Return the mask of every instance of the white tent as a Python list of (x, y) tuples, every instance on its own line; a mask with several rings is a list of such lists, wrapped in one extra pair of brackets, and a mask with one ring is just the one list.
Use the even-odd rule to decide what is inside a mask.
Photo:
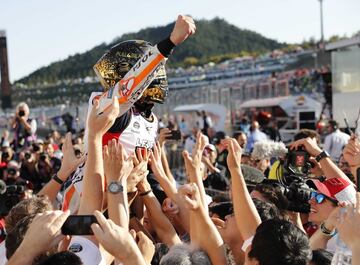
[[(226, 113), (226, 109), (224, 106), (217, 104), (193, 104), (191, 105), (182, 105), (175, 107), (173, 111), (175, 112), (182, 113), (187, 113), (193, 116), (194, 116), (196, 111), (205, 111), (211, 118), (213, 122), (213, 128), (217, 131), (224, 131), (225, 127)], [(192, 120), (195, 121), (195, 119)]]
[(279, 97), (260, 99), (254, 99), (243, 102), (240, 106), (240, 108), (256, 108), (273, 107), (278, 106), (282, 108), (289, 117), (295, 117), (297, 112), (302, 111), (315, 111), (315, 115), (318, 120), (321, 113), (322, 107), (322, 103), (305, 95), (299, 95), (297, 96), (289, 96)]

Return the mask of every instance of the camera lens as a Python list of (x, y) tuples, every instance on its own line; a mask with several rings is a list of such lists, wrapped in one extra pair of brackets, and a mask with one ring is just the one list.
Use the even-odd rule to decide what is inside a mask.
[(33, 144), (33, 150), (34, 152), (38, 152), (40, 150), (40, 146), (36, 144)]
[(21, 110), (18, 112), (19, 117), (20, 116), (21, 117), (25, 116), (25, 111)]
[(27, 152), (26, 151), (25, 155), (24, 155), (26, 160), (29, 160), (31, 158), (31, 154)]
[(9, 153), (8, 152), (4, 152), (3, 154), (2, 152), (2, 160), (7, 160), (5, 159), (9, 158)]
[(74, 152), (74, 153), (76, 157), (81, 156), (81, 151), (79, 149), (75, 149)]
[(12, 168), (8, 168), (10, 169), (7, 169), (8, 174), (11, 175), (15, 175), (16, 173), (16, 169)]

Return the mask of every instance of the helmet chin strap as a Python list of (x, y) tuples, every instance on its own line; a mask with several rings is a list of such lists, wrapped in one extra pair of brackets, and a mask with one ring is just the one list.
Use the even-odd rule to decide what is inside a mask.
[(142, 101), (138, 100), (140, 101), (135, 102), (134, 106), (135, 106), (137, 110), (141, 113), (142, 116), (148, 119), (150, 118), (152, 113), (152, 109), (154, 108), (154, 103), (151, 103)]

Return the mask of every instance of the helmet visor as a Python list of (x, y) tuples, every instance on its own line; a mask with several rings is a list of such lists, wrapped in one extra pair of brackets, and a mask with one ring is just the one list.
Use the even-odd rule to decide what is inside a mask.
[(150, 101), (158, 103), (164, 103), (165, 99), (167, 95), (167, 90), (162, 88), (158, 86), (154, 86), (156, 87), (148, 87), (144, 92), (142, 96), (142, 99), (146, 101)]

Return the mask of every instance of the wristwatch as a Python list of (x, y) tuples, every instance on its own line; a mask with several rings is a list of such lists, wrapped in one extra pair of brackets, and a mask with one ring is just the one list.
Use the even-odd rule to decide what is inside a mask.
[(324, 150), (325, 151), (323, 151), (318, 155), (315, 157), (315, 160), (318, 162), (324, 158), (330, 157), (329, 153), (328, 152)]
[(111, 193), (113, 194), (117, 194), (124, 191), (123, 186), (120, 181), (111, 181), (108, 185), (107, 190)]

